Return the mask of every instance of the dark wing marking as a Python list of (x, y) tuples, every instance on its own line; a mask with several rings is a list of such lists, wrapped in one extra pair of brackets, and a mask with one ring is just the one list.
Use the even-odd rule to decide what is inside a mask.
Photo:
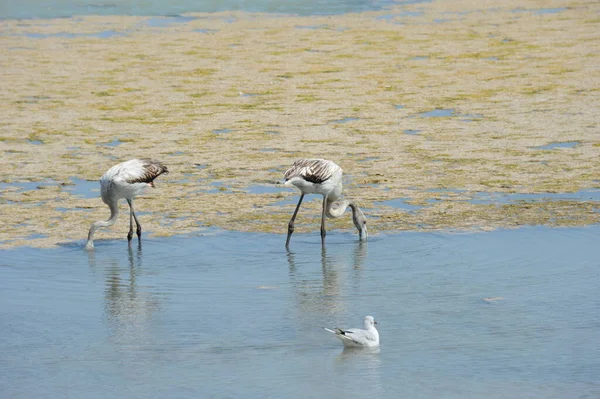
[(300, 177), (305, 180), (312, 183), (319, 184), (328, 180), (339, 167), (331, 161), (320, 159), (301, 159), (294, 162), (293, 166), (285, 172), (284, 176), (286, 181), (294, 177)]
[(164, 173), (169, 173), (168, 168), (160, 162), (155, 160), (147, 159), (141, 159), (142, 163), (141, 168), (138, 175), (127, 180), (128, 183), (147, 183), (151, 184), (157, 177)]
[(347, 330), (343, 330), (339, 328), (335, 328), (335, 330), (337, 334), (347, 336), (347, 334), (351, 334), (354, 332)]

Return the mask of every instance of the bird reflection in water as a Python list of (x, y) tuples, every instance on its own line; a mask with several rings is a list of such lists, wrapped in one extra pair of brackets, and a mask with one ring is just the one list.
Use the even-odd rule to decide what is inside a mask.
[(365, 385), (369, 387), (369, 395), (376, 397), (381, 397), (384, 393), (381, 378), (381, 370), (382, 364), (380, 352), (381, 347), (371, 348), (353, 348), (345, 347), (335, 359), (335, 366), (340, 369), (340, 372), (346, 374), (352, 369), (352, 371), (359, 370)]
[(137, 246), (130, 243), (127, 250), (128, 268), (121, 265), (121, 257), (114, 257), (105, 261), (96, 259), (97, 254), (90, 252), (89, 257), (91, 267), (103, 267), (106, 272), (105, 295), (105, 313), (112, 336), (120, 346), (134, 348), (143, 345), (152, 334), (152, 324), (153, 316), (159, 308), (159, 303), (154, 294), (144, 289), (140, 289), (138, 279), (141, 275), (143, 256), (141, 241)]
[(314, 266), (314, 254), (307, 251), (299, 252), (287, 251), (287, 258), (291, 283), (295, 293), (300, 310), (304, 313), (324, 313), (330, 315), (342, 314), (346, 306), (343, 300), (344, 294), (349, 282), (353, 288), (360, 284), (361, 273), (367, 256), (367, 242), (358, 241), (354, 244), (352, 252), (348, 251), (349, 245), (342, 245), (334, 246), (329, 252), (325, 246), (321, 246), (321, 277), (316, 276)]

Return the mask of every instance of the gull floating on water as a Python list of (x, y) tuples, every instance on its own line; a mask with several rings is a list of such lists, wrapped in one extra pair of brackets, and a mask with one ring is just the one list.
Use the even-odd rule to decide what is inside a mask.
[(364, 320), (364, 329), (353, 328), (346, 330), (338, 328), (334, 328), (333, 330), (323, 327), (323, 329), (334, 334), (341, 340), (345, 347), (360, 348), (373, 348), (379, 346), (379, 334), (375, 326), (376, 322), (372, 316), (366, 316)]

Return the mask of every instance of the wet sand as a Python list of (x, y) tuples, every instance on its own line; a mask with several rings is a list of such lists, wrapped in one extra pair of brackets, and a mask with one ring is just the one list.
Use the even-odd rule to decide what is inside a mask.
[[(249, 187), (274, 185), (296, 157), (324, 157), (343, 166), (347, 181), (343, 192), (366, 208), (371, 233), (394, 230), (487, 229), (525, 225), (577, 226), (600, 222), (599, 202), (583, 199), (545, 200), (545, 193), (571, 193), (600, 187), (600, 139), (598, 123), (600, 76), (600, 5), (589, 1), (516, 1), (496, 2), (442, 1), (374, 12), (328, 17), (300, 17), (242, 13), (190, 14), (187, 19), (138, 17), (83, 17), (49, 20), (4, 20), (0, 26), (0, 66), (4, 75), (0, 87), (0, 151), (2, 155), (0, 248), (24, 245), (43, 247), (85, 238), (90, 222), (108, 218), (108, 209), (99, 198), (81, 197), (68, 190), (72, 178), (96, 181), (111, 165), (135, 157), (154, 157), (167, 164), (172, 173), (159, 178), (156, 188), (136, 202), (145, 231), (154, 237), (185, 233), (212, 226), (241, 231), (284, 232), (298, 194), (293, 189), (250, 194)], [(319, 200), (306, 203), (298, 219), (297, 232), (316, 231), (319, 221)], [(540, 193), (538, 200), (483, 203), (473, 200), (480, 193)], [(123, 214), (114, 228), (97, 232), (98, 238), (124, 238), (129, 227)], [(403, 197), (416, 209), (409, 211), (379, 202)], [(329, 229), (353, 229), (349, 216), (329, 223)], [(23, 190), (15, 182), (50, 182), (39, 189)], [(545, 149), (551, 143), (566, 143), (561, 148)]]

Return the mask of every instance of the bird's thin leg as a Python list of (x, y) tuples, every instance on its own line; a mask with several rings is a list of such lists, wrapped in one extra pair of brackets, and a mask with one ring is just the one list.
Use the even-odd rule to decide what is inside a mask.
[[(135, 213), (133, 205), (133, 201), (128, 199), (127, 201), (128, 201), (130, 207), (131, 215), (135, 221), (136, 225), (136, 233), (138, 237), (138, 239), (141, 239), (142, 229), (141, 225)], [(132, 230), (131, 219), (130, 222), (130, 233), (132, 236)]]
[(132, 240), (133, 232), (133, 210), (132, 203), (130, 199), (127, 199), (130, 209), (130, 227), (129, 231), (127, 235), (128, 242), (130, 242)]
[(304, 193), (302, 193), (299, 200), (296, 208), (291, 219), (288, 225), (288, 233), (286, 241), (286, 248), (289, 247), (289, 243), (291, 238), (291, 236), (294, 231), (294, 222), (297, 215), (304, 196)]
[(326, 212), (327, 202), (327, 198), (328, 197), (324, 196), (323, 201), (322, 217), (321, 224), (321, 238), (322, 244), (323, 246), (325, 242), (326, 232), (325, 226)]

